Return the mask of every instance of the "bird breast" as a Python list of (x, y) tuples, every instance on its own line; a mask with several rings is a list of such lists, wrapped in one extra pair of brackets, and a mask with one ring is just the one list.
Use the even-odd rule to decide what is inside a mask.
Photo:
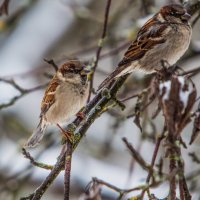
[(174, 26), (172, 25), (171, 31), (169, 32), (168, 39), (168, 44), (165, 44), (169, 47), (166, 47), (166, 56), (165, 54), (166, 59), (170, 65), (172, 65), (176, 63), (183, 55), (185, 53), (189, 46), (191, 37), (191, 29), (190, 27), (186, 25), (182, 25)]
[(60, 85), (56, 91), (55, 96), (55, 102), (50, 108), (47, 112), (45, 117), (46, 117), (47, 122), (51, 124), (60, 123), (64, 122), (68, 120), (80, 110), (85, 104), (87, 100), (87, 86), (80, 85), (76, 85), (64, 82)]

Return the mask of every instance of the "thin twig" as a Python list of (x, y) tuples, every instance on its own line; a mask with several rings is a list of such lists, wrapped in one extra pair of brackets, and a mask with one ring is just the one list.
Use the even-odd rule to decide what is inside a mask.
[[(164, 139), (165, 135), (164, 135), (166, 131), (166, 127), (164, 127), (162, 134), (158, 137), (155, 147), (151, 162), (151, 168), (153, 168), (155, 163), (155, 161), (157, 157), (159, 148), (162, 140)], [(153, 173), (149, 172), (146, 180), (146, 183), (149, 183), (150, 181), (150, 179), (152, 174)]]
[[(166, 130), (166, 127), (164, 127), (162, 134), (158, 137), (155, 147), (152, 158), (151, 163), (151, 168), (152, 170), (155, 164), (156, 159), (158, 154), (158, 152), (160, 145), (161, 141), (164, 139), (164, 135)], [(152, 171), (150, 171), (149, 170), (148, 175), (146, 179), (146, 183), (149, 184), (151, 176), (152, 176)], [(146, 191), (144, 189), (141, 194), (141, 200), (144, 198), (144, 195)]]
[(92, 70), (90, 80), (90, 91), (88, 99), (88, 103), (89, 101), (90, 100), (93, 88), (94, 76), (94, 74), (96, 70), (99, 60), (100, 56), (104, 41), (106, 36), (108, 23), (109, 12), (110, 10), (111, 0), (107, 0), (106, 8), (105, 11), (104, 22), (103, 29), (100, 41), (99, 42), (98, 48), (96, 52), (96, 56), (94, 64), (92, 68)]
[(4, 0), (0, 7), (0, 16), (4, 15), (2, 14), (8, 15), (8, 9), (10, 0)]
[(180, 75), (180, 76), (184, 76), (190, 74), (196, 74), (200, 72), (200, 67), (199, 67), (186, 71), (182, 72)]
[(143, 169), (148, 171), (148, 170), (152, 171), (152, 169), (149, 165), (149, 163), (148, 165), (140, 155), (133, 147), (128, 141), (125, 137), (121, 139), (123, 140), (123, 141), (126, 145), (129, 150), (130, 150), (131, 154), (133, 157)]
[(44, 164), (39, 162), (36, 162), (32, 156), (31, 156), (29, 152), (27, 152), (25, 148), (22, 148), (22, 153), (24, 156), (26, 158), (30, 160), (30, 163), (37, 167), (49, 170), (52, 170), (53, 166)]
[(65, 165), (66, 151), (66, 145), (64, 145), (62, 149), (61, 153), (54, 167), (50, 173), (42, 183), (34, 192), (35, 193), (30, 194), (29, 196), (20, 198), (20, 200), (37, 200), (41, 199), (41, 198), (48, 188), (52, 183), (58, 175), (64, 166)]
[(147, 185), (142, 185), (134, 188), (128, 189), (122, 189), (115, 186), (102, 180), (95, 177), (94, 179), (93, 177), (93, 181), (105, 186), (121, 194), (126, 194), (134, 191), (141, 190), (148, 187)]
[[(9, 100), (9, 102), (1, 104), (0, 105), (0, 110), (3, 109), (4, 109), (13, 105), (20, 99), (24, 96), (32, 92), (45, 88), (48, 84), (46, 84), (40, 85), (30, 89), (24, 89), (19, 86), (14, 82), (13, 83), (13, 84), (10, 83), (12, 82), (6, 82), (9, 83), (9, 84), (13, 85), (14, 88), (19, 89), (17, 90), (21, 92), (22, 93), (18, 95), (13, 97), (13, 98)], [(0, 82), (2, 80), (1, 78)]]
[(27, 90), (25, 89), (24, 89), (20, 86), (12, 79), (8, 80), (9, 79), (0, 78), (0, 82), (3, 82), (8, 84), (12, 86), (21, 93), (23, 93)]
[(194, 19), (192, 23), (192, 27), (194, 28), (194, 27), (200, 18), (200, 12), (199, 12), (195, 19)]
[(101, 54), (99, 60), (100, 58), (100, 60), (114, 55), (125, 49), (129, 46), (131, 42), (130, 41), (126, 41), (124, 42), (117, 47), (107, 52), (103, 53), (102, 52), (102, 56)]
[(55, 72), (57, 72), (58, 68), (58, 67), (55, 63), (53, 59), (47, 60), (49, 59), (45, 59), (43, 60), (54, 68)]
[(71, 142), (67, 141), (66, 145), (67, 147), (66, 155), (65, 166), (64, 184), (64, 200), (69, 200), (70, 198), (69, 199), (70, 195), (70, 183), (71, 167), (72, 151), (73, 151)]

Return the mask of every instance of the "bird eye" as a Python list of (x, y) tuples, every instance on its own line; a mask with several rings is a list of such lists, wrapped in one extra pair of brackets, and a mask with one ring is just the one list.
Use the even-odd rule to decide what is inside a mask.
[(69, 71), (73, 71), (75, 69), (75, 65), (74, 64), (70, 64), (69, 69), (68, 67)]
[(179, 17), (183, 15), (185, 13), (175, 12), (171, 12), (171, 15), (177, 17)]
[(171, 12), (171, 15), (177, 15), (179, 13), (175, 12)]

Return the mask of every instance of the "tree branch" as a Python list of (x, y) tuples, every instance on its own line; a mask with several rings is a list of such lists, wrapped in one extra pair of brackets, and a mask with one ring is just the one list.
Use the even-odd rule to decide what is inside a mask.
[(8, 80), (1, 78), (0, 77), (0, 82), (4, 82), (11, 85), (20, 92), (20, 94), (16, 96), (15, 96), (7, 103), (0, 104), (0, 110), (3, 109), (4, 109), (13, 105), (20, 99), (24, 96), (32, 92), (45, 88), (48, 84), (43, 84), (30, 89), (25, 89), (20, 86), (13, 80)]
[(105, 11), (104, 22), (103, 29), (102, 33), (101, 38), (99, 41), (98, 48), (96, 52), (96, 57), (94, 62), (94, 66), (93, 64), (91, 73), (90, 82), (90, 91), (88, 99), (88, 103), (89, 102), (93, 88), (94, 76), (94, 74), (96, 70), (100, 56), (101, 52), (103, 46), (107, 31), (108, 21), (109, 14), (111, 2), (111, 0), (107, 0), (106, 8)]
[(70, 183), (71, 167), (72, 152), (73, 148), (72, 150), (72, 146), (71, 142), (67, 141), (66, 145), (67, 147), (66, 153), (65, 164), (65, 168), (64, 183), (64, 200), (69, 200), (70, 198), (69, 199), (70, 195)]

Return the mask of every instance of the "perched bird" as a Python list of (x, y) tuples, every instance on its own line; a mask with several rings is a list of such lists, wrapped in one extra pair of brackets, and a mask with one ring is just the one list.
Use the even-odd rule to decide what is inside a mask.
[(87, 73), (89, 72), (81, 62), (77, 60), (70, 60), (62, 65), (57, 72), (50, 82), (46, 90), (41, 104), (41, 108), (40, 121), (37, 128), (24, 146), (25, 147), (33, 147), (37, 145), (42, 140), (46, 127), (50, 124), (54, 124), (58, 126), (62, 130), (60, 123), (65, 122), (72, 116), (76, 114), (85, 104), (87, 100), (89, 93), (89, 86), (87, 77)]
[(171, 65), (175, 64), (185, 52), (188, 48), (190, 43), (192, 31), (191, 27), (189, 23), (190, 16), (182, 5), (176, 4), (173, 4), (162, 7), (159, 12), (149, 19), (139, 31), (136, 38), (125, 53), (123, 59), (119, 62), (118, 66), (100, 85), (98, 89), (99, 90), (105, 86), (118, 77), (129, 74), (135, 70), (140, 70), (146, 73), (152, 73), (161, 69), (162, 68), (162, 64), (161, 60), (165, 60)]

